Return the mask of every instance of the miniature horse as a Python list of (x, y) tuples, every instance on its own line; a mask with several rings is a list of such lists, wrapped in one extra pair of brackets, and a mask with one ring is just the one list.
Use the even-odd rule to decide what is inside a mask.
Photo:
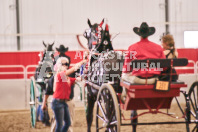
[[(53, 74), (53, 57), (52, 59), (53, 53), (54, 53), (52, 48), (54, 44), (54, 43), (46, 45), (43, 40), (43, 44), (45, 47), (43, 54), (43, 58), (41, 58), (38, 67), (36, 69), (34, 77), (35, 77), (37, 88), (39, 92), (38, 101), (38, 102), (42, 103), (43, 99), (43, 95), (45, 90), (46, 90), (46, 79), (49, 79)], [(48, 112), (48, 110), (41, 110), (41, 106), (40, 103), (37, 109), (37, 112), (36, 117), (37, 121), (40, 120), (44, 123), (44, 124), (48, 126), (50, 125), (49, 120), (50, 120)], [(39, 118), (40, 116), (40, 119)]]
[[(88, 71), (88, 81), (89, 81), (96, 84), (100, 86), (104, 83), (113, 82), (113, 86), (116, 92), (120, 92), (122, 91), (122, 87), (120, 87), (120, 80), (122, 68), (124, 60), (122, 56), (114, 51), (110, 40), (109, 29), (107, 24), (106, 23), (105, 30), (102, 29), (102, 25), (104, 22), (104, 18), (100, 24), (96, 24), (92, 25), (91, 24), (90, 20), (88, 18), (88, 24), (90, 28), (89, 30), (86, 30), (84, 34), (85, 38), (87, 38), (88, 42), (88, 47), (91, 53), (91, 54)], [(93, 112), (94, 104), (97, 98), (97, 96), (98, 90), (87, 84), (87, 88), (88, 92), (87, 95), (87, 99), (88, 103), (86, 116), (88, 129), (86, 130), (89, 132), (91, 131), (91, 126), (93, 119)], [(109, 76), (109, 79), (107, 80), (104, 79), (103, 75)], [(111, 77), (112, 73), (113, 74), (119, 75), (116, 77)], [(115, 66), (117, 63), (118, 65), (117, 69), (113, 69), (112, 67), (116, 67)], [(105, 67), (104, 63), (108, 63), (107, 67)], [(107, 68), (109, 69), (104, 69)]]

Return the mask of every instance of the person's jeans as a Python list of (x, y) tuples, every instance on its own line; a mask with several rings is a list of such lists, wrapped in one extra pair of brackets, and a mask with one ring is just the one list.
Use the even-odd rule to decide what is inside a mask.
[(41, 107), (41, 105), (38, 105), (36, 117), (37, 122), (38, 121), (42, 121), (43, 119), (43, 113)]
[(36, 116), (36, 120), (38, 121), (42, 121), (45, 125), (50, 125), (50, 121), (49, 123), (50, 119), (48, 111), (48, 107), (47, 106), (46, 110), (42, 110), (41, 107), (41, 105), (38, 105)]
[[(58, 101), (60, 100), (53, 99), (52, 104), (52, 109), (53, 109), (56, 121), (56, 127), (55, 132), (67, 132), (68, 129), (71, 124), (70, 118), (70, 114), (68, 109), (68, 105), (63, 101)], [(63, 120), (64, 122), (64, 127), (63, 124)]]
[[(75, 105), (73, 101), (74, 100), (71, 100), (66, 102), (68, 106), (70, 115), (70, 118), (71, 124), (67, 132), (73, 132), (73, 128), (74, 120), (75, 112), (74, 111)], [(56, 122), (55, 117), (52, 117), (51, 128), (51, 132), (54, 132), (56, 127)]]

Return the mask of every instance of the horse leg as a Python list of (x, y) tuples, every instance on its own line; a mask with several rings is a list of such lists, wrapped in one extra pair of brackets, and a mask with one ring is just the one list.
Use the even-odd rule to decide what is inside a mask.
[[(136, 110), (132, 110), (131, 113), (131, 118), (138, 116), (137, 115), (137, 111)], [(136, 132), (136, 129), (137, 125), (132, 125), (132, 132)], [(138, 118), (134, 119), (132, 119), (131, 122), (132, 123), (138, 123)]]
[(87, 128), (88, 126), (87, 132), (91, 132), (91, 127), (93, 119), (93, 112), (94, 104), (96, 100), (92, 97), (89, 95), (89, 92), (87, 96), (88, 98), (87, 97), (88, 101), (87, 112), (86, 118), (87, 122)]

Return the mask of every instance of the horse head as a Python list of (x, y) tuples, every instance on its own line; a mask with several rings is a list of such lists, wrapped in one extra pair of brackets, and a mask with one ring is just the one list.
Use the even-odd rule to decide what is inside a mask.
[(43, 56), (40, 58), (42, 58), (39, 63), (39, 65), (36, 71), (36, 74), (39, 74), (34, 77), (38, 79), (42, 81), (40, 82), (43, 82), (43, 79), (47, 77), (49, 72), (51, 74), (53, 71), (53, 59), (54, 59), (53, 57), (54, 51), (52, 47), (53, 47), (54, 43), (54, 42), (51, 44), (46, 44), (43, 40), (43, 44), (45, 48), (43, 52)]
[(103, 31), (102, 26), (104, 22), (104, 19), (102, 20), (100, 24), (95, 23), (95, 24), (92, 25), (89, 19), (88, 20), (87, 22), (89, 26), (89, 29), (85, 30), (84, 35), (83, 33), (84, 37), (88, 40), (88, 46), (89, 50), (93, 49), (97, 43), (101, 41), (101, 35)]
[(44, 47), (43, 57), (41, 61), (45, 60), (43, 59), (50, 60), (53, 58), (54, 51), (53, 48), (54, 42), (51, 44), (48, 43), (47, 45), (43, 40), (43, 44), (45, 48)]

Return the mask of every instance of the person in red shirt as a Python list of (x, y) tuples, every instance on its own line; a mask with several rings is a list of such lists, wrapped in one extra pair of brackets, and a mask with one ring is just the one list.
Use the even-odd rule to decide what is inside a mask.
[[(67, 77), (74, 72), (78, 69), (81, 68), (79, 67), (87, 61), (85, 60), (83, 60), (78, 63), (73, 67), (69, 69), (68, 70), (69, 64), (69, 60), (65, 57), (61, 57), (57, 60), (56, 64), (55, 69), (56, 67), (55, 71), (57, 71), (56, 75), (54, 77), (54, 84), (53, 88), (54, 94), (53, 92), (52, 108), (55, 116), (56, 122), (56, 127), (55, 132), (67, 132), (70, 125), (71, 125), (70, 116), (67, 103), (65, 102), (69, 101), (71, 92), (71, 86), (74, 85), (75, 81), (79, 81), (82, 79), (79, 77), (75, 78)], [(45, 109), (48, 96), (45, 96), (43, 103), (42, 109)], [(64, 120), (64, 124), (63, 126), (63, 122)]]
[[(156, 75), (160, 75), (161, 71), (160, 70), (156, 70), (157, 67), (153, 69), (145, 70), (143, 70), (139, 67), (140, 68), (136, 67), (133, 70), (131, 67), (131, 61), (135, 59), (149, 59), (166, 58), (163, 52), (163, 50), (161, 46), (155, 43), (148, 40), (148, 36), (153, 35), (155, 32), (155, 28), (153, 27), (149, 27), (147, 23), (145, 22), (144, 22), (140, 25), (140, 29), (139, 27), (134, 27), (133, 30), (136, 34), (140, 36), (140, 41), (135, 43), (130, 46), (129, 47), (127, 52), (126, 53), (125, 59), (123, 67), (122, 78), (122, 80), (127, 81), (131, 83), (145, 84), (147, 82), (147, 84), (154, 84), (156, 79)], [(137, 116), (137, 112), (136, 110), (132, 110), (131, 113), (131, 118), (135, 117)], [(131, 120), (131, 123), (137, 123), (138, 121), (137, 117), (136, 119)], [(136, 130), (136, 125), (132, 125), (132, 131), (135, 132)], [(124, 87), (123, 90), (124, 91), (125, 91)], [(147, 77), (147, 81), (146, 80)]]
[(129, 47), (127, 52), (126, 53), (125, 58), (122, 75), (122, 79), (131, 83), (135, 83), (144, 84), (146, 83), (146, 77), (148, 78), (147, 80), (147, 84), (153, 84), (155, 81), (155, 75), (159, 75), (161, 72), (160, 70), (156, 70), (156, 68), (147, 70), (142, 70), (141, 68), (131, 69), (131, 61), (135, 59), (149, 59), (166, 58), (163, 52), (163, 50), (161, 46), (155, 43), (148, 40), (148, 36), (149, 36), (155, 33), (155, 28), (153, 27), (149, 27), (146, 22), (143, 22), (140, 27), (141, 28), (135, 27), (134, 26), (133, 30), (136, 34), (140, 36), (140, 41), (135, 43), (130, 46)]

